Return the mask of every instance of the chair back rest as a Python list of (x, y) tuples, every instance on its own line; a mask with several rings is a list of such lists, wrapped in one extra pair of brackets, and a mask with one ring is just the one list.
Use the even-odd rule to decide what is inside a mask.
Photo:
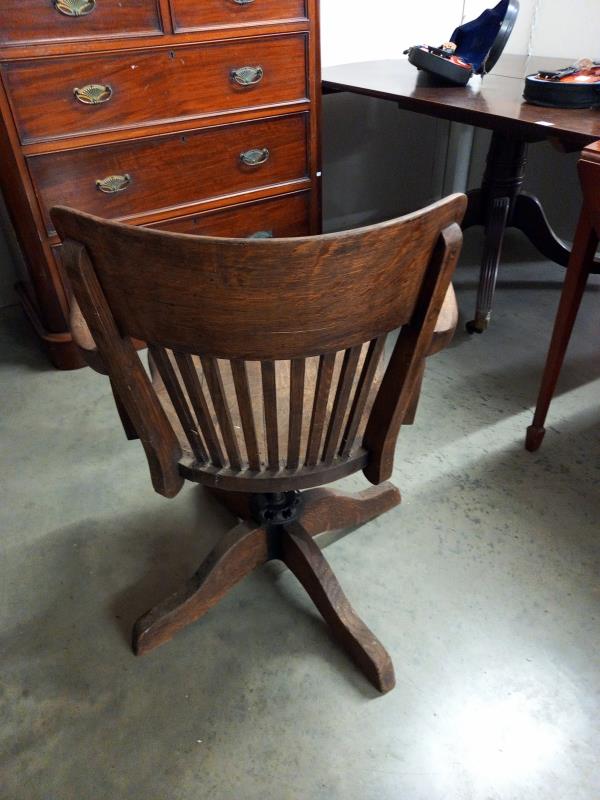
[[(174, 494), (181, 484), (180, 455), (173, 426), (180, 425), (188, 441), (195, 469), (204, 472), (205, 482), (233, 489), (274, 491), (323, 483), (360, 468), (376, 483), (392, 469), (389, 439), (397, 437), (402, 409), (426, 351), (460, 248), (460, 223), (465, 207), (465, 196), (457, 194), (412, 215), (351, 231), (299, 238), (260, 240), (196, 237), (122, 225), (62, 207), (52, 209), (52, 218), (64, 244), (64, 261), (76, 297), (122, 404), (129, 414), (148, 455), (155, 488), (163, 494)], [(168, 421), (129, 338), (145, 340), (178, 418)], [(387, 333), (401, 327), (402, 332), (373, 402), (372, 393)]]

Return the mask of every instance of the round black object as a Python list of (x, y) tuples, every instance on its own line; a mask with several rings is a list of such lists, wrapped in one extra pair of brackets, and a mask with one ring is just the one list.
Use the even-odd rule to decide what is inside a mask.
[(442, 79), (458, 85), (466, 85), (473, 73), (471, 67), (462, 67), (449, 60), (434, 54), (420, 46), (413, 46), (408, 51), (408, 59), (410, 63), (419, 69), (424, 70)]
[(538, 78), (537, 74), (526, 76), (523, 96), (526, 101), (539, 106), (578, 109), (590, 108), (600, 106), (600, 83), (588, 84), (579, 84), (572, 82), (561, 83), (561, 82)]
[(482, 66), (478, 71), (479, 74), (485, 74), (491, 71), (501, 56), (511, 34), (517, 19), (519, 11), (519, 0), (510, 0), (506, 13), (497, 36)]

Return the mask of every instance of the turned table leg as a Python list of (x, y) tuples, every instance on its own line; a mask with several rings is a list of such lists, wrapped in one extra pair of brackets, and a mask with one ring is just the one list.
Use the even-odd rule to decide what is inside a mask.
[(487, 328), (490, 320), (494, 294), (504, 235), (507, 226), (511, 225), (515, 204), (523, 183), (525, 172), (527, 143), (523, 140), (514, 138), (494, 131), (487, 157), (486, 168), (481, 188), (469, 194), (469, 206), (463, 227), (479, 224), (485, 225), (485, 240), (474, 319), (467, 323), (467, 331), (481, 333)]

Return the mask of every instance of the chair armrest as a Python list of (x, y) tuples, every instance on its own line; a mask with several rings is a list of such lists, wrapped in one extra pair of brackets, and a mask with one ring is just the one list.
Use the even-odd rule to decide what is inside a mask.
[(442, 350), (449, 344), (453, 337), (457, 326), (459, 313), (455, 293), (452, 284), (450, 284), (447, 291), (434, 331), (431, 343), (427, 355), (432, 355)]
[(95, 342), (78, 304), (73, 296), (70, 312), (70, 328), (72, 337), (74, 342), (80, 351), (87, 364), (93, 369), (101, 374), (109, 374), (101, 357), (97, 349)]

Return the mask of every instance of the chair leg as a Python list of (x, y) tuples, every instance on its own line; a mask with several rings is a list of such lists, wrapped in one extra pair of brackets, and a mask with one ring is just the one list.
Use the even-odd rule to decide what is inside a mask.
[(525, 448), (532, 453), (540, 447), (545, 433), (544, 424), (551, 400), (553, 396), (572, 331), (593, 261), (598, 239), (584, 212), (579, 223), (571, 257), (567, 270), (556, 317), (550, 346), (544, 370), (532, 424), (527, 428)]
[(386, 482), (378, 486), (372, 487), (354, 494), (334, 490), (319, 488), (304, 492), (301, 516), (302, 526), (312, 536), (328, 531), (360, 526), (401, 503), (400, 492), (392, 483)]
[(160, 603), (137, 620), (133, 629), (132, 643), (134, 652), (141, 656), (171, 639), (177, 631), (198, 619), (214, 605), (235, 585), (249, 573), (269, 559), (266, 528), (242, 522), (229, 531), (218, 543), (183, 588)]
[(358, 616), (350, 604), (320, 549), (300, 522), (296, 521), (286, 525), (281, 534), (281, 558), (302, 584), (331, 629), (333, 634), (373, 685), (383, 694), (389, 691), (396, 685), (393, 665), (389, 655), (372, 632)]

